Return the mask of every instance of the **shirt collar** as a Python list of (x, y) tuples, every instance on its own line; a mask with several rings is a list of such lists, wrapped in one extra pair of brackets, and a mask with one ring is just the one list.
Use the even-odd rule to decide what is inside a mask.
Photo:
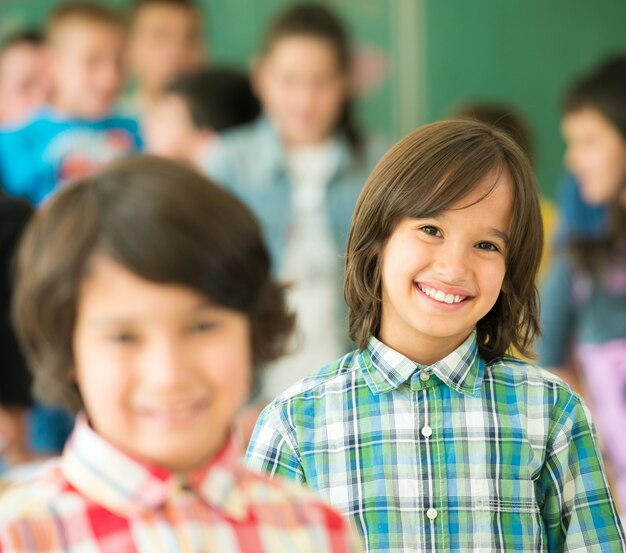
[(245, 469), (239, 463), (238, 449), (232, 436), (218, 454), (204, 466), (188, 474), (175, 473), (133, 458), (119, 450), (99, 435), (90, 427), (85, 414), (80, 414), (77, 419), (76, 426), (62, 455), (61, 468), (67, 481), (82, 494), (108, 509), (123, 516), (135, 515), (156, 510), (186, 491), (195, 493), (211, 506), (233, 519), (240, 520), (248, 516), (248, 505), (241, 484)]
[(372, 336), (364, 350), (360, 353), (358, 361), (361, 367), (362, 373), (371, 391), (376, 394), (388, 392), (399, 387), (410, 379), (417, 371), (427, 371), (437, 376), (440, 381), (461, 393), (474, 396), (479, 393), (484, 374), (485, 362), (479, 357), (475, 330), (460, 346), (444, 358), (429, 366), (417, 364)]
[[(271, 171), (280, 176), (284, 174), (286, 165), (285, 158), (286, 154), (276, 125), (266, 115), (261, 115), (254, 124), (256, 127), (256, 131), (262, 139), (259, 143), (264, 150), (263, 155), (259, 157), (271, 166)], [(342, 133), (335, 133), (332, 139), (332, 143), (337, 152), (337, 166), (333, 176), (345, 172), (352, 161), (349, 145)]]

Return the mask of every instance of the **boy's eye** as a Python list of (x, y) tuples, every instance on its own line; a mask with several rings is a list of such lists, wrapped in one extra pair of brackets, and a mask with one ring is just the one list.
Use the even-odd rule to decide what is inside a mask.
[(477, 248), (487, 251), (499, 252), (500, 250), (496, 245), (490, 242), (481, 242), (477, 244)]
[(203, 333), (212, 331), (216, 327), (216, 323), (213, 321), (202, 321), (192, 324), (189, 330), (193, 333)]
[(129, 332), (122, 332), (111, 335), (110, 340), (115, 343), (120, 344), (129, 344), (135, 342), (137, 339), (137, 335)]
[(440, 230), (438, 228), (431, 225), (426, 225), (421, 227), (420, 226), (420, 230), (425, 233), (432, 236), (441, 236)]

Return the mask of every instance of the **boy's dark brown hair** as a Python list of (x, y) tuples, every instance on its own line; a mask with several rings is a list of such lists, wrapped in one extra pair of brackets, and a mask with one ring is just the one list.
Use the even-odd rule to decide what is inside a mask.
[(248, 76), (244, 73), (228, 67), (211, 66), (179, 77), (165, 89), (165, 93), (176, 95), (183, 101), (187, 108), (194, 124), (197, 129), (221, 132), (232, 127), (248, 123), (257, 118), (260, 112), (260, 105), (252, 90)]
[(518, 143), (532, 164), (534, 155), (533, 152), (532, 135), (530, 129), (529, 123), (523, 115), (520, 110), (511, 105), (484, 101), (477, 101), (462, 105), (454, 113), (455, 118), (469, 118), (484, 122), (509, 134)]
[(543, 230), (536, 182), (529, 162), (518, 144), (502, 131), (476, 121), (459, 119), (425, 125), (400, 141), (388, 151), (371, 173), (362, 191), (356, 206), (347, 250), (344, 292), (349, 311), (349, 333), (360, 349), (364, 348), (370, 335), (378, 335), (380, 329), (382, 296), (381, 264), (384, 245), (402, 218), (427, 218), (450, 208), (478, 187), (487, 178), (493, 175), (494, 186), (503, 172), (509, 172), (513, 186), (513, 202), (510, 238), (506, 253), (505, 292), (501, 292), (494, 306), (477, 324), (477, 337), (480, 354), (487, 360), (503, 355), (513, 344), (522, 355), (532, 357), (531, 344), (539, 331), (538, 296), (535, 281), (543, 244)]
[(270, 277), (270, 260), (257, 222), (251, 213), (240, 201), (195, 171), (171, 161), (149, 156), (135, 156), (119, 162), (100, 173), (71, 185), (54, 197), (36, 216), (27, 229), (18, 254), (13, 314), (18, 336), (35, 378), (35, 392), (44, 400), (78, 410), (82, 401), (70, 377), (73, 366), (72, 340), (81, 285), (93, 257), (104, 254), (143, 279), (186, 286), (203, 295), (218, 305), (244, 313), (250, 321), (254, 370), (282, 354), (293, 326), (293, 317), (287, 312), (283, 289)]
[(38, 30), (24, 30), (11, 35), (5, 39), (0, 44), (0, 57), (8, 50), (16, 46), (20, 46), (24, 45), (34, 47), (38, 47), (42, 46), (44, 42), (43, 36)]
[(56, 41), (58, 36), (62, 34), (62, 27), (67, 23), (73, 21), (82, 21), (101, 24), (124, 29), (124, 21), (122, 16), (114, 10), (104, 5), (92, 2), (80, 1), (75, 1), (62, 4), (52, 12), (47, 21), (45, 27), (45, 34), (46, 42), (53, 43)]

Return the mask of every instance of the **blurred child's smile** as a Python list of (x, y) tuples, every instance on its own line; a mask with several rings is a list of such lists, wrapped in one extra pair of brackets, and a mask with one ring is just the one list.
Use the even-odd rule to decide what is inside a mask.
[(208, 410), (211, 402), (208, 394), (200, 398), (174, 402), (170, 404), (166, 402), (162, 403), (157, 402), (148, 404), (141, 403), (134, 407), (134, 412), (146, 422), (150, 424), (154, 424), (166, 427), (177, 427), (191, 424)]

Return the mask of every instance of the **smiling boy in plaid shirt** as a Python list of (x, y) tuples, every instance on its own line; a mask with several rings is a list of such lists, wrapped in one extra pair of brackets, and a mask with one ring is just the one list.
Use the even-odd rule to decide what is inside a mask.
[(535, 278), (542, 250), (542, 229), (536, 185), (531, 168), (519, 147), (505, 134), (479, 122), (451, 121), (425, 126), (400, 141), (381, 160), (366, 183), (356, 208), (347, 251), (345, 290), (349, 311), (349, 332), (359, 348), (284, 392), (265, 409), (258, 420), (247, 455), (248, 465), (263, 472), (307, 483), (357, 524), (370, 552), (467, 551), (493, 552), (514, 551), (624, 552), (624, 535), (607, 484), (589, 413), (581, 399), (558, 377), (505, 354), (513, 346), (527, 356), (539, 327)]
[(59, 463), (40, 477), (5, 492), (0, 499), (0, 552), (188, 552), (251, 553), (272, 552), (345, 553), (358, 550), (345, 520), (308, 492), (248, 472), (238, 461), (238, 447), (230, 429), (234, 416), (249, 395), (254, 369), (280, 355), (292, 327), (292, 317), (286, 312), (282, 288), (271, 280), (268, 254), (253, 216), (239, 201), (192, 170), (158, 158), (129, 158), (100, 174), (64, 189), (35, 217), (20, 248), (14, 310), (18, 333), (35, 373), (36, 386), (44, 398), (61, 400), (75, 409), (85, 407)]

